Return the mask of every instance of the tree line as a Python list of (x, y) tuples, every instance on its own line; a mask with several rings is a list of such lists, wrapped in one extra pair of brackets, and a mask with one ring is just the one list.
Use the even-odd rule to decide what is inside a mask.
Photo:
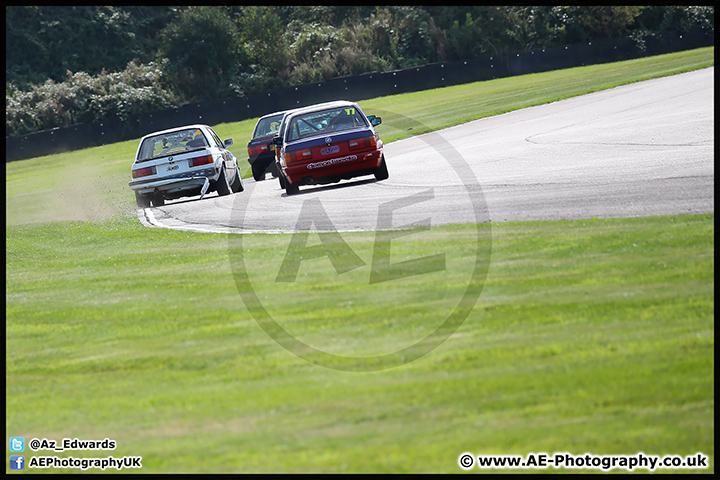
[(264, 6), (6, 6), (6, 135), (20, 135), (45, 129), (98, 120), (115, 115), (127, 120), (148, 111), (333, 78), (400, 69), (429, 63), (467, 59), (623, 36), (634, 38), (640, 47), (646, 38), (667, 31), (685, 32), (698, 26), (714, 29), (714, 6), (644, 6)]

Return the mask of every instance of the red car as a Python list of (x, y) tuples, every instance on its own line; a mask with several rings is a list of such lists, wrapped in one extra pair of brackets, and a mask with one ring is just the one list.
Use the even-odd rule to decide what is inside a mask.
[(381, 117), (372, 116), (367, 117), (355, 102), (337, 101), (298, 109), (285, 117), (279, 136), (274, 137), (273, 142), (278, 150), (276, 160), (281, 188), (285, 189), (288, 195), (299, 192), (298, 186), (333, 183), (363, 175), (374, 175), (377, 180), (388, 179), (388, 172), (383, 152), (383, 144), (374, 127), (382, 123)]

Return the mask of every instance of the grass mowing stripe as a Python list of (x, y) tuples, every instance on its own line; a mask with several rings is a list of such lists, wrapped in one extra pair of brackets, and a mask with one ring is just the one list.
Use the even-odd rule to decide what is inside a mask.
[[(67, 222), (7, 227), (6, 294), (7, 432), (29, 438), (112, 438), (119, 443), (114, 455), (143, 455), (144, 472), (456, 472), (459, 453), (502, 454), (567, 451), (577, 454), (695, 454), (698, 450), (709, 456), (714, 470), (713, 388), (714, 314), (714, 215), (498, 224), (493, 226), (493, 259), (479, 305), (454, 336), (424, 358), (403, 367), (370, 374), (339, 372), (308, 364), (280, 348), (259, 329), (239, 299), (229, 267), (226, 236), (144, 229), (129, 214), (101, 223)], [(437, 227), (439, 241), (453, 242), (453, 236), (474, 226)], [(382, 322), (363, 324), (367, 335), (387, 338)], [(268, 249), (285, 248), (288, 236), (264, 236)], [(438, 243), (414, 245), (419, 257), (438, 251)], [(336, 334), (356, 334), (351, 316)], [(349, 233), (347, 241), (372, 243), (371, 236)], [(310, 330), (317, 318), (304, 317)], [(292, 301), (277, 308), (293, 309)], [(317, 289), (328, 288), (321, 278)]]

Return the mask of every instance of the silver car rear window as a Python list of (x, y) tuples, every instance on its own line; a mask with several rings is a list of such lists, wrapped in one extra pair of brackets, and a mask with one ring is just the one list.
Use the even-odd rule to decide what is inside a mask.
[(154, 158), (175, 154), (206, 147), (208, 146), (208, 142), (200, 129), (184, 129), (152, 136), (144, 139), (139, 150), (137, 162), (140, 162)]

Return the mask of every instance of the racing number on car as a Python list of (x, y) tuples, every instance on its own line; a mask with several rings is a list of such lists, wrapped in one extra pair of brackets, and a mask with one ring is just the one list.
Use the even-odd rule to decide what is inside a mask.
[(353, 108), (346, 108), (345, 111), (347, 115), (354, 115), (355, 113), (355, 109)]

